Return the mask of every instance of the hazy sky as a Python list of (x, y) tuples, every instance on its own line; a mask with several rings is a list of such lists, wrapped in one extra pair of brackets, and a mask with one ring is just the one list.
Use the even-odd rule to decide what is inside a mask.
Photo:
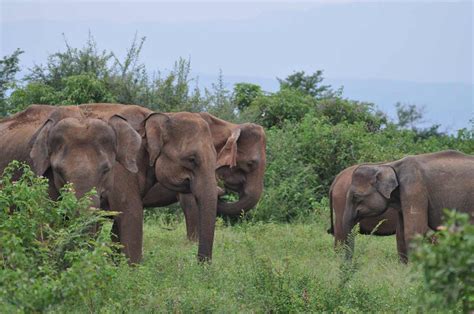
[(212, 2), (160, 3), (150, 1), (140, 2), (45, 1), (29, 2), (1, 0), (1, 55), (9, 54), (18, 47), (26, 51), (21, 60), (24, 66), (30, 66), (34, 63), (44, 63), (48, 54), (64, 49), (63, 32), (72, 46), (81, 46), (87, 38), (89, 31), (93, 34), (101, 49), (108, 49), (124, 54), (135, 33), (146, 38), (142, 59), (149, 69), (168, 69), (179, 56), (191, 59), (194, 73), (215, 74), (222, 68), (224, 75), (270, 77), (281, 77), (300, 69), (310, 72), (322, 68), (327, 77), (333, 78), (401, 80), (419, 82), (460, 82), (473, 84), (473, 5), (471, 1), (457, 2), (412, 1), (384, 2), (322, 1), (307, 3), (273, 3), (269, 2), (251, 3)]

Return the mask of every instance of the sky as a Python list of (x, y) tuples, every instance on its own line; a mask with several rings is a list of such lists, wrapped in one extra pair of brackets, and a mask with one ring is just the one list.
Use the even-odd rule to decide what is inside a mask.
[[(296, 70), (303, 70), (310, 73), (322, 68), (325, 77), (353, 89), (350, 82), (384, 82), (390, 87), (390, 82), (402, 82), (431, 86), (435, 90), (440, 83), (464, 87), (461, 99), (454, 94), (447, 98), (462, 103), (448, 106), (458, 106), (462, 123), (467, 123), (469, 115), (473, 116), (473, 20), (474, 10), (472, 1), (368, 1), (260, 2), (209, 2), (97, 1), (13, 1), (0, 0), (1, 55), (7, 55), (18, 47), (26, 51), (21, 60), (24, 69), (45, 62), (48, 54), (64, 49), (64, 35), (72, 46), (81, 47), (87, 39), (89, 31), (94, 36), (100, 49), (112, 50), (120, 55), (124, 55), (135, 35), (147, 37), (141, 58), (149, 70), (169, 70), (178, 57), (190, 58), (193, 72), (202, 77), (214, 77), (221, 69), (229, 81), (246, 79), (260, 82), (274, 80), (269, 89), (276, 87), (276, 77), (284, 77)], [(430, 106), (433, 100), (421, 98), (422, 105)], [(366, 95), (353, 95), (370, 99), (370, 83)], [(396, 98), (374, 97), (392, 103)]]

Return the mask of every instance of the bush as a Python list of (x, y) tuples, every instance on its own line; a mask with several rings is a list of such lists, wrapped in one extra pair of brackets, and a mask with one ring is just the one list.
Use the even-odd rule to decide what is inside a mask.
[(474, 310), (474, 225), (469, 223), (469, 215), (467, 214), (454, 211), (445, 211), (447, 220), (445, 225), (440, 228), (439, 232), (429, 232), (428, 237), (432, 236), (436, 238), (436, 244), (434, 245), (418, 238), (418, 245), (413, 255), (413, 259), (417, 266), (416, 269), (422, 273), (425, 287), (428, 293), (425, 295), (427, 303), (439, 310), (440, 307), (451, 310), (461, 304), (464, 313)]
[[(28, 167), (14, 161), (5, 171), (0, 181), (0, 236), (0, 276), (1, 280), (0, 291), (0, 311), (5, 313), (20, 310), (30, 312), (43, 311), (53, 306), (81, 300), (86, 303), (92, 296), (91, 291), (95, 290), (94, 295), (102, 290), (116, 274), (112, 258), (117, 258), (116, 250), (109, 237), (104, 231), (97, 239), (90, 230), (107, 220), (104, 212), (89, 209), (90, 200), (87, 196), (78, 200), (74, 195), (72, 187), (68, 185), (62, 190), (58, 201), (52, 201), (48, 196), (48, 184), (47, 179), (35, 176)], [(12, 180), (14, 172), (23, 171), (21, 178), (17, 181)]]

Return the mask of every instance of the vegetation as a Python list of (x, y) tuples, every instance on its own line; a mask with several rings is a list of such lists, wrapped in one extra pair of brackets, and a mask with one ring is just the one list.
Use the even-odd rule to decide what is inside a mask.
[[(65, 186), (58, 201), (51, 201), (48, 195), (48, 184), (47, 179), (35, 176), (29, 168), (14, 161), (5, 171), (0, 181), (0, 248), (0, 312), (7, 313), (19, 310), (29, 312), (44, 311), (58, 304), (66, 304), (72, 299), (87, 303), (91, 289), (100, 294), (101, 290), (107, 287), (107, 283), (118, 274), (112, 260), (115, 256), (120, 260), (108, 235), (102, 234), (97, 238), (93, 237), (93, 229), (107, 220), (106, 216), (112, 214), (89, 209), (89, 200), (86, 195), (83, 199), (77, 200), (71, 186)], [(20, 169), (23, 173), (19, 180), (11, 180)]]
[[(66, 50), (52, 54), (44, 65), (34, 66), (24, 78), (18, 80), (20, 49), (0, 61), (0, 115), (5, 116), (23, 109), (32, 103), (63, 105), (91, 102), (114, 102), (142, 105), (158, 111), (206, 111), (233, 122), (255, 122), (264, 126), (267, 134), (267, 165), (264, 194), (257, 207), (237, 222), (218, 221), (213, 261), (211, 265), (198, 265), (195, 260), (196, 246), (186, 240), (182, 214), (174, 208), (150, 210), (146, 212), (144, 261), (142, 265), (131, 268), (118, 256), (109, 240), (110, 223), (105, 224), (97, 239), (86, 232), (93, 224), (104, 221), (103, 213), (87, 211), (87, 200), (76, 200), (67, 187), (57, 203), (46, 199), (47, 183), (27, 171), (20, 181), (11, 181), (12, 168), (7, 171), (0, 184), (0, 238), (0, 312), (25, 311), (77, 312), (156, 311), (274, 312), (317, 311), (358, 312), (375, 311), (396, 312), (436, 310), (465, 311), (472, 308), (472, 270), (473, 231), (462, 216), (452, 215), (436, 246), (420, 244), (413, 264), (405, 266), (398, 263), (394, 237), (359, 237), (353, 264), (346, 265), (343, 258), (333, 250), (333, 238), (325, 232), (329, 224), (328, 188), (335, 175), (354, 163), (396, 160), (406, 155), (450, 149), (474, 154), (474, 124), (453, 134), (443, 134), (436, 125), (421, 129), (423, 110), (413, 105), (397, 104), (398, 121), (392, 121), (373, 104), (345, 98), (342, 90), (325, 85), (322, 70), (311, 74), (299, 71), (279, 80), (280, 88), (274, 92), (266, 92), (258, 85), (242, 82), (227, 90), (221, 71), (218, 81), (208, 88), (199, 87), (199, 77), (192, 77), (190, 60), (178, 59), (170, 71), (150, 73), (138, 59), (146, 39), (134, 39), (124, 59), (120, 60), (114, 52), (100, 51), (91, 35), (83, 48), (73, 48), (66, 42)], [(79, 208), (81, 215), (71, 215), (72, 210)]]

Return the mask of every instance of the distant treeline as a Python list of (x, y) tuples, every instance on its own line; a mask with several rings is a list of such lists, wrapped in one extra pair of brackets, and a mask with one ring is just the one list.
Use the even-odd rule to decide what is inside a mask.
[(323, 83), (323, 71), (308, 74), (303, 71), (295, 72), (280, 80), (280, 89), (272, 93), (264, 91), (259, 85), (243, 82), (234, 85), (232, 90), (227, 90), (221, 72), (216, 83), (209, 88), (200, 88), (198, 77), (192, 77), (190, 60), (179, 58), (169, 72), (150, 72), (140, 61), (140, 54), (146, 38), (135, 38), (122, 61), (114, 52), (99, 50), (91, 35), (83, 48), (73, 48), (66, 42), (65, 50), (49, 55), (45, 64), (33, 66), (21, 80), (17, 78), (22, 51), (19, 49), (0, 61), (0, 116), (5, 116), (24, 109), (31, 104), (68, 105), (86, 103), (109, 102), (141, 105), (157, 111), (206, 111), (223, 119), (239, 123), (250, 122), (261, 124), (266, 128), (268, 161), (265, 183), (265, 193), (256, 209), (249, 213), (252, 219), (263, 220), (290, 221), (320, 214), (327, 209), (326, 198), (330, 183), (338, 172), (354, 163), (395, 160), (405, 155), (449, 149), (456, 149), (470, 154), (474, 153), (474, 124), (452, 135), (439, 132), (439, 125), (418, 129), (417, 124), (423, 120), (422, 111), (414, 105), (396, 104), (398, 121), (390, 121), (386, 114), (377, 110), (374, 104), (346, 99), (342, 88), (336, 89)]

